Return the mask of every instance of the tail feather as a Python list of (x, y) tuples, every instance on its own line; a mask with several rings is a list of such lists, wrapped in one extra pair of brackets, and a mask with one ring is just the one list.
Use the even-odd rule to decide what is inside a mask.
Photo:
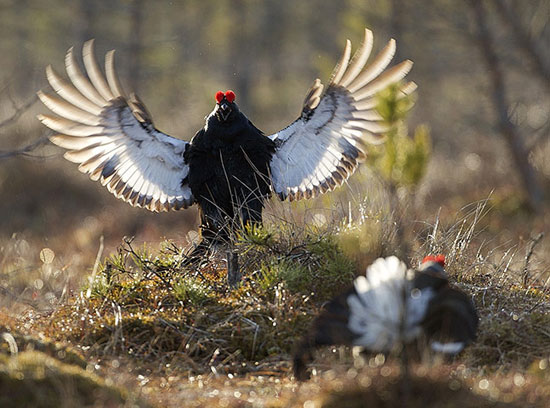
[(478, 317), (475, 306), (467, 294), (449, 286), (447, 276), (442, 263), (431, 261), (424, 263), (418, 271), (408, 270), (405, 264), (396, 257), (379, 258), (367, 269), (366, 276), (360, 276), (355, 280), (352, 288), (332, 300), (315, 320), (310, 330), (298, 344), (294, 356), (294, 375), (299, 380), (307, 380), (307, 364), (313, 359), (313, 351), (317, 348), (326, 345), (348, 345), (361, 346), (373, 352), (389, 352), (397, 345), (408, 345), (415, 344), (423, 338), (433, 351), (452, 356), (462, 351), (464, 347), (475, 340), (478, 323)]

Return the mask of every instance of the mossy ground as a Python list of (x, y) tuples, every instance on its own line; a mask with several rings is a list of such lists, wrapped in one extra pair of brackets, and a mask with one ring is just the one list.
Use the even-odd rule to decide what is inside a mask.
[[(364, 264), (377, 257), (391, 254), (396, 247), (395, 236), (380, 217), (367, 215), (353, 223), (347, 222), (330, 226), (299, 226), (291, 223), (249, 230), (237, 237), (235, 249), (240, 255), (244, 281), (236, 290), (226, 286), (225, 262), (219, 254), (198, 266), (186, 266), (185, 249), (166, 241), (157, 249), (138, 246), (127, 240), (87, 280), (85, 285), (48, 313), (27, 312), (26, 317), (15, 319), (4, 316), (3, 331), (13, 333), (21, 350), (37, 348), (59, 363), (72, 367), (83, 366), (125, 388), (159, 406), (306, 406), (310, 407), (357, 406), (366, 401), (372, 406), (393, 406), (404, 398), (402, 373), (398, 357), (390, 357), (382, 365), (375, 355), (363, 365), (345, 348), (329, 348), (319, 351), (312, 380), (302, 386), (292, 380), (290, 360), (295, 342), (306, 330), (325, 302), (348, 286), (356, 275), (364, 272)], [(455, 223), (443, 227), (438, 220), (416, 238), (411, 264), (418, 262), (425, 253), (446, 252), (451, 281), (472, 295), (481, 318), (478, 340), (449, 364), (421, 361), (414, 364), (406, 384), (410, 407), (442, 401), (449, 406), (534, 406), (542, 404), (550, 393), (548, 359), (550, 352), (550, 296), (542, 278), (529, 272), (530, 265), (517, 249), (514, 253), (489, 249), (480, 244), (478, 233), (485, 209), (483, 203), (473, 207)], [(46, 346), (39, 348), (24, 334), (43, 337)], [(67, 348), (55, 342), (63, 342), (76, 348)], [(8, 347), (6, 342), (1, 349), (7, 355)]]
[(115, 387), (112, 380), (105, 380), (87, 370), (72, 364), (66, 364), (42, 352), (36, 351), (25, 351), (12, 356), (0, 355), (0, 406), (8, 408), (13, 407), (97, 407), (120, 406), (149, 407), (147, 403), (129, 397), (127, 392)]
[[(323, 303), (350, 284), (355, 275), (354, 265), (340, 251), (334, 236), (303, 231), (296, 244), (285, 236), (287, 231), (272, 233), (257, 229), (249, 231), (240, 238), (238, 246), (245, 275), (242, 284), (236, 289), (230, 290), (225, 283), (225, 268), (215, 259), (199, 268), (183, 266), (181, 250), (168, 243), (154, 257), (144, 248), (136, 250), (128, 240), (116, 254), (107, 259), (99, 272), (83, 290), (80, 296), (56, 310), (43, 327), (44, 334), (53, 338), (73, 341), (92, 348), (93, 353), (106, 356), (122, 353), (142, 359), (181, 360), (180, 368), (194, 374), (208, 372), (214, 369), (226, 372), (242, 372), (250, 369), (264, 360), (276, 358), (287, 360), (292, 351), (295, 340), (303, 334)], [(295, 239), (298, 232), (291, 231)]]

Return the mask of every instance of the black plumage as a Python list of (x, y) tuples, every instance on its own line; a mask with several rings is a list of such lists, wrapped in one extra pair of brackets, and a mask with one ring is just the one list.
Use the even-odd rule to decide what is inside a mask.
[(231, 111), (227, 119), (223, 120), (215, 113), (208, 116), (205, 127), (194, 136), (184, 154), (184, 159), (189, 165), (188, 184), (199, 208), (200, 213), (202, 237), (208, 241), (226, 242), (235, 223), (239, 226), (261, 223), (264, 202), (271, 192), (270, 186), (269, 163), (275, 149), (275, 144), (253, 125), (239, 109), (235, 102), (230, 103), (224, 99), (217, 105), (226, 104)]

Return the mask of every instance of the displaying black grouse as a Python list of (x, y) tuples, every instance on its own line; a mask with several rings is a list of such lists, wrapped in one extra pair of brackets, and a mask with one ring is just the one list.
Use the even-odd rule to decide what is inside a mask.
[(232, 227), (234, 222), (244, 225), (248, 223), (260, 223), (262, 219), (262, 211), (265, 198), (271, 194), (269, 164), (275, 150), (275, 143), (254, 126), (239, 109), (235, 102), (234, 91), (220, 92), (216, 94), (217, 107), (206, 119), (206, 125), (193, 138), (183, 154), (184, 161), (189, 164), (189, 174), (186, 180), (199, 207), (201, 215), (201, 229), (203, 238), (207, 241), (228, 237), (229, 233), (226, 229)]
[(371, 352), (389, 352), (402, 345), (416, 345), (418, 351), (425, 344), (434, 352), (452, 356), (459, 353), (469, 344), (475, 340), (478, 326), (478, 314), (470, 297), (465, 292), (450, 286), (444, 267), (445, 259), (443, 255), (425, 257), (418, 270), (408, 269), (404, 263), (394, 256), (378, 259), (368, 267), (365, 276), (359, 276), (354, 282), (353, 287), (330, 301), (314, 322), (310, 330), (298, 344), (294, 357), (294, 375), (298, 380), (308, 379), (307, 364), (312, 358), (313, 351), (317, 348), (328, 345), (339, 345), (360, 346)]
[[(72, 48), (66, 53), (65, 64), (70, 83), (63, 79), (49, 65), (46, 70), (48, 81), (60, 98), (38, 92), (41, 101), (58, 116), (38, 115), (41, 122), (59, 134), (49, 138), (53, 143), (66, 149), (65, 158), (79, 164), (79, 170), (102, 184), (117, 197), (132, 205), (157, 212), (183, 209), (197, 202), (201, 213), (201, 233), (206, 243), (226, 240), (230, 230), (250, 222), (261, 222), (264, 201), (273, 191), (282, 199), (305, 199), (330, 191), (343, 183), (366, 156), (367, 143), (380, 142), (388, 128), (376, 110), (378, 91), (403, 79), (413, 65), (408, 60), (386, 70), (395, 52), (395, 43), (392, 39), (370, 64), (366, 65), (373, 43), (372, 31), (366, 30), (364, 41), (351, 60), (351, 42), (347, 41), (344, 53), (325, 92), (319, 79), (315, 80), (305, 99), (300, 117), (282, 130), (266, 137), (238, 110), (233, 91), (217, 92), (215, 108), (206, 119), (206, 125), (189, 142), (172, 137), (156, 129), (146, 108), (136, 95), (126, 96), (115, 73), (113, 51), (106, 53), (104, 77), (94, 56), (93, 41), (86, 42), (83, 47), (84, 75), (76, 61)], [(417, 86), (409, 81), (401, 87), (401, 96), (409, 95)]]

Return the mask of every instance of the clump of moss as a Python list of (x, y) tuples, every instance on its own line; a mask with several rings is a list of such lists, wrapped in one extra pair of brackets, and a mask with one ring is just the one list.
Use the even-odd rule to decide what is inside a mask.
[(258, 265), (259, 275), (255, 277), (258, 282), (259, 290), (269, 296), (273, 296), (281, 284), (291, 293), (296, 293), (310, 296), (316, 301), (322, 302), (342, 291), (345, 287), (349, 286), (355, 275), (356, 264), (342, 252), (336, 234), (330, 231), (323, 231), (313, 227), (298, 229), (294, 226), (288, 226), (279, 227), (276, 231), (270, 232), (264, 227), (256, 227), (249, 229), (240, 237), (239, 244), (240, 250), (251, 260), (254, 265)]
[(175, 298), (183, 302), (188, 302), (197, 305), (201, 305), (210, 301), (215, 301), (211, 288), (200, 280), (196, 278), (187, 277), (179, 280), (173, 285), (173, 290)]
[[(64, 363), (78, 366), (86, 369), (87, 363), (83, 356), (75, 348), (68, 345), (46, 339), (41, 339), (27, 335), (23, 335), (15, 331), (6, 331), (5, 333), (0, 325), (0, 334), (4, 334), (0, 339), (0, 353), (7, 354), (24, 351), (35, 351), (44, 353)], [(12, 350), (14, 345), (10, 345), (8, 341), (1, 341), (3, 339), (5, 340), (10, 339), (15, 345), (15, 350)]]
[(325, 237), (318, 240), (309, 242), (303, 248), (301, 254), (272, 260), (262, 266), (261, 284), (266, 292), (272, 291), (277, 285), (282, 283), (291, 293), (299, 293), (313, 296), (317, 302), (329, 299), (349, 285), (355, 274), (355, 265), (340, 252), (335, 240), (331, 237)]
[(89, 406), (119, 406), (129, 403), (139, 407), (145, 407), (150, 406), (142, 401), (130, 398), (126, 392), (110, 384), (99, 377), (79, 367), (63, 363), (43, 353), (34, 351), (27, 351), (11, 357), (0, 355), (0, 407), (21, 407), (30, 406), (34, 407)]

